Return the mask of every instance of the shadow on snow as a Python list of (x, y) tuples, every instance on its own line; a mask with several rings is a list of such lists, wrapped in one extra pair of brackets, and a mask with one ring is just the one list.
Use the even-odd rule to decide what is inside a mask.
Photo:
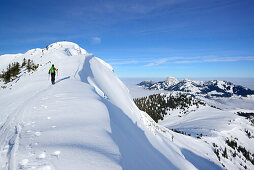
[(67, 79), (70, 79), (70, 76), (66, 76), (68, 77), (65, 77), (56, 81), (55, 84)]
[(118, 146), (121, 154), (121, 158), (120, 163), (124, 169), (147, 169), (145, 170), (154, 169), (166, 170), (171, 169), (177, 169), (166, 157), (153, 147), (142, 130), (127, 116), (125, 114), (122, 110), (105, 99), (103, 99), (105, 104), (109, 110), (110, 122), (112, 133), (108, 135), (110, 135), (114, 141)]
[[(154, 169), (164, 170), (173, 169), (178, 169), (168, 158), (156, 149), (153, 146), (149, 141), (143, 131), (118, 107), (102, 97), (101, 96), (101, 101), (105, 104), (108, 110), (110, 119), (111, 133), (109, 133), (116, 145), (118, 146), (121, 156), (120, 160), (116, 159), (114, 154), (114, 156), (104, 152), (98, 151), (106, 156), (110, 157), (110, 159), (115, 161), (121, 165), (125, 169), (147, 169), (145, 170)], [(218, 165), (211, 161), (197, 155), (190, 151), (186, 149), (182, 149), (185, 159), (192, 163), (196, 168), (201, 169), (223, 169)], [(92, 71), (90, 65), (90, 61), (92, 58), (92, 56), (88, 56), (85, 60), (82, 70), (79, 73), (82, 82), (90, 84), (87, 79), (89, 77), (93, 77)], [(97, 93), (95, 90), (94, 88), (94, 92)]]
[[(166, 170), (171, 169), (177, 169), (165, 156), (152, 146), (152, 145), (148, 140), (146, 136), (142, 130), (135, 124), (133, 122), (121, 109), (102, 97), (101, 96), (101, 101), (105, 104), (108, 110), (110, 119), (111, 132), (109, 134), (118, 147), (121, 155), (120, 161), (115, 161), (118, 163), (125, 169), (129, 170), (134, 169), (143, 169), (147, 170), (152, 169)], [(85, 60), (82, 70), (79, 73), (82, 82), (90, 84), (87, 79), (89, 77), (93, 77), (92, 71), (90, 65), (90, 61), (93, 56), (88, 56)], [(94, 88), (94, 92), (97, 93), (95, 90)]]
[(208, 170), (206, 169), (213, 170), (221, 170), (222, 168), (218, 165), (213, 162), (198, 155), (197, 155), (189, 150), (185, 149), (180, 150), (185, 157), (185, 159), (192, 163), (197, 169), (202, 170)]

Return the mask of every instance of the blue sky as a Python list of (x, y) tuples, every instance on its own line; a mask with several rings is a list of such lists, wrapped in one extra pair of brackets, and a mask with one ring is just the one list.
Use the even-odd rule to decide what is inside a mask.
[(179, 77), (254, 77), (254, 0), (248, 0), (127, 0), (109, 0), (105, 1), (101, 0), (74, 0), (70, 1), (66, 0), (0, 0), (0, 54), (13, 53), (23, 53), (32, 48), (43, 48), (47, 45), (57, 41), (65, 40), (74, 42), (78, 44), (89, 52), (94, 54), (112, 65), (116, 73), (121, 77), (164, 77), (169, 75)]

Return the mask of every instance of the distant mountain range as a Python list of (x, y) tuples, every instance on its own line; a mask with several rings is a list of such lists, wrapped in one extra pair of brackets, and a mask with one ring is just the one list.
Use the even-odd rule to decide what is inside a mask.
[(167, 77), (165, 81), (158, 82), (152, 81), (154, 80), (143, 81), (138, 84), (137, 85), (150, 90), (157, 90), (178, 91), (185, 92), (187, 93), (197, 95), (201, 95), (207, 97), (230, 97), (236, 95), (236, 96), (240, 96), (247, 97), (247, 95), (252, 95), (254, 94), (254, 90), (238, 85), (236, 85), (230, 82), (226, 81), (217, 80), (205, 81), (196, 81), (188, 79), (185, 79), (180, 81), (178, 80), (174, 77)]

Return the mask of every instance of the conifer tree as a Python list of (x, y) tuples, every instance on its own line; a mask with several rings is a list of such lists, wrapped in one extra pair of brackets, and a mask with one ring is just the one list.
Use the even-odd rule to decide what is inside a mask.
[(228, 157), (226, 148), (226, 146), (222, 155), (223, 157), (228, 159)]

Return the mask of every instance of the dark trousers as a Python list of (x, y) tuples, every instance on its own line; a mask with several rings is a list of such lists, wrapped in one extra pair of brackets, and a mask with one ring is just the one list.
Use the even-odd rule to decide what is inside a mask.
[(53, 85), (55, 82), (55, 73), (51, 73), (51, 81)]

